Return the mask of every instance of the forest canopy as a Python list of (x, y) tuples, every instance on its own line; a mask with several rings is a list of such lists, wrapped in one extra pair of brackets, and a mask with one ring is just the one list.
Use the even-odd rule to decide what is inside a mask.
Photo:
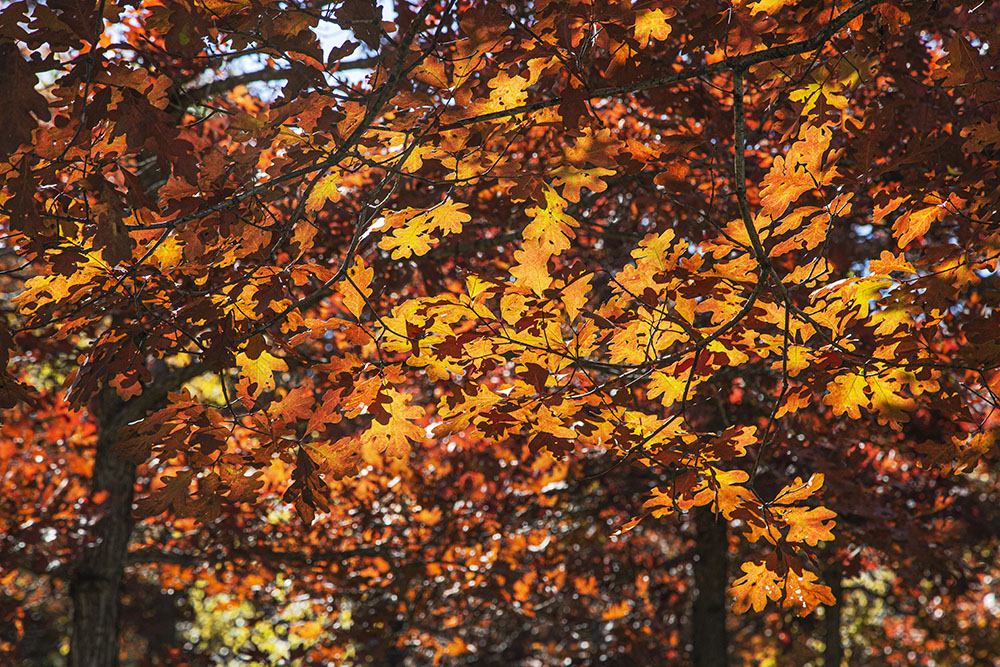
[(511, 0), (17, 0), (0, 9), (0, 482), (0, 656), (18, 665), (567, 665), (999, 665), (1000, 286), (1000, 4), (861, 0)]

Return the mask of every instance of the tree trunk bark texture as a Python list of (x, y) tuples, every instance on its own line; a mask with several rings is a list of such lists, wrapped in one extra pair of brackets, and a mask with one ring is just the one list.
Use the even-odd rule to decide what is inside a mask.
[(72, 572), (71, 587), (73, 614), (69, 661), (70, 667), (113, 667), (118, 664), (120, 592), (129, 542), (133, 526), (132, 509), (136, 469), (134, 464), (120, 456), (115, 450), (119, 425), (118, 413), (123, 407), (112, 388), (106, 388), (101, 392), (96, 456), (92, 475), (93, 493), (107, 492), (106, 511), (91, 529), (92, 542), (86, 545)]
[(692, 620), (693, 666), (698, 667), (725, 667), (729, 664), (726, 622), (728, 573), (727, 563), (728, 553), (728, 541), (726, 521), (720, 517), (717, 521), (715, 514), (706, 507), (695, 510), (695, 550), (694, 575), (696, 594), (693, 605)]

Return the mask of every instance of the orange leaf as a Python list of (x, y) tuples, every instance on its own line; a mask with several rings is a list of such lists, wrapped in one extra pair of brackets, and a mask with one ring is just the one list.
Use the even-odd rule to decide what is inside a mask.
[(613, 605), (603, 613), (602, 618), (605, 621), (621, 619), (628, 615), (631, 610), (632, 605), (631, 601), (626, 599), (619, 602)]
[(822, 473), (817, 473), (810, 476), (808, 480), (804, 482), (801, 478), (797, 477), (789, 484), (784, 487), (775, 497), (771, 504), (774, 505), (790, 505), (801, 501), (812, 496), (823, 485), (825, 478)]
[(934, 205), (915, 211), (908, 211), (898, 218), (893, 225), (893, 232), (899, 248), (903, 249), (914, 239), (927, 233), (932, 223), (942, 218), (946, 212), (943, 207)]
[(676, 14), (675, 10), (668, 7), (665, 11), (660, 9), (647, 10), (638, 15), (635, 24), (634, 35), (639, 44), (640, 48), (647, 48), (650, 38), (660, 41), (665, 40), (671, 32), (671, 27), (666, 21)]
[(798, 542), (807, 544), (814, 547), (821, 541), (834, 541), (834, 536), (831, 530), (834, 525), (833, 519), (837, 516), (835, 512), (823, 507), (815, 508), (793, 508), (783, 514), (781, 518), (788, 524), (789, 528), (785, 538), (788, 542)]
[(348, 311), (356, 318), (360, 320), (366, 304), (372, 293), (372, 281), (375, 273), (372, 268), (367, 267), (360, 255), (348, 271), (348, 278), (338, 283), (337, 288), (343, 296), (343, 302)]
[(823, 183), (823, 175), (821, 167), (823, 156), (830, 144), (832, 133), (826, 125), (819, 127), (806, 125), (799, 131), (800, 138), (785, 155), (776, 157), (769, 171), (763, 180), (761, 193), (762, 213), (773, 220), (777, 220), (799, 196)]
[(752, 561), (744, 563), (740, 566), (745, 575), (735, 580), (731, 588), (731, 592), (735, 598), (734, 611), (738, 613), (743, 613), (752, 608), (756, 612), (760, 612), (766, 607), (768, 600), (779, 600), (782, 594), (778, 578), (762, 561)]
[(909, 421), (909, 413), (915, 409), (916, 405), (913, 399), (900, 393), (902, 388), (898, 380), (894, 378), (885, 378), (877, 376), (868, 377), (868, 385), (872, 392), (871, 406), (875, 409), (880, 424), (888, 424), (897, 430), (901, 430), (901, 424)]
[(851, 372), (835, 377), (827, 386), (828, 393), (824, 398), (824, 403), (832, 407), (834, 415), (840, 415), (846, 412), (851, 419), (860, 419), (861, 415), (859, 408), (863, 406), (867, 408), (870, 402), (864, 392), (867, 382), (864, 376)]
[(869, 265), (869, 269), (872, 274), (878, 274), (887, 275), (894, 271), (910, 273), (916, 273), (915, 269), (911, 263), (905, 259), (904, 255), (896, 255), (887, 250), (883, 250), (880, 255), (879, 259), (870, 261)]
[(798, 616), (803, 617), (808, 615), (820, 604), (832, 605), (837, 601), (828, 586), (817, 583), (818, 576), (813, 572), (803, 569), (797, 572), (790, 568), (784, 578), (783, 607), (793, 609)]
[(549, 273), (548, 264), (551, 254), (541, 242), (525, 240), (522, 249), (515, 252), (514, 257), (517, 264), (510, 269), (510, 273), (516, 280), (518, 284), (524, 286), (540, 295), (548, 288), (552, 281), (552, 277)]
[(303, 387), (296, 387), (291, 390), (276, 404), (271, 407), (275, 415), (282, 421), (288, 423), (310, 416), (313, 410), (314, 404), (312, 393), (310, 390)]
[(425, 429), (412, 422), (422, 417), (424, 413), (421, 407), (408, 405), (412, 397), (408, 394), (400, 392), (392, 387), (382, 387), (380, 394), (388, 400), (385, 405), (384, 422), (377, 419), (373, 420), (369, 429), (362, 434), (361, 438), (363, 451), (367, 460), (377, 454), (384, 454), (391, 457), (402, 458), (409, 454), (409, 442), (421, 440), (425, 437)]
[(272, 355), (265, 350), (261, 350), (256, 358), (242, 352), (237, 353), (236, 361), (243, 375), (250, 383), (247, 389), (251, 397), (256, 397), (266, 391), (271, 391), (275, 389), (274, 373), (289, 370), (285, 361)]

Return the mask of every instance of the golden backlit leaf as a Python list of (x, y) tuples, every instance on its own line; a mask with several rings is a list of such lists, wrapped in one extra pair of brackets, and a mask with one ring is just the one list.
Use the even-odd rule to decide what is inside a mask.
[(466, 204), (449, 200), (424, 211), (410, 209), (385, 216), (385, 226), (394, 230), (386, 235), (378, 245), (383, 249), (392, 251), (391, 259), (402, 259), (426, 254), (441, 236), (460, 232), (465, 224), (471, 220), (471, 216), (464, 211)]
[(756, 1), (747, 3), (747, 6), (751, 8), (751, 14), (764, 13), (774, 15), (786, 7), (790, 6), (795, 4), (795, 0), (758, 0)]
[(540, 295), (552, 284), (552, 278), (549, 272), (548, 262), (552, 255), (549, 249), (539, 241), (525, 240), (522, 249), (515, 252), (514, 257), (516, 264), (510, 269), (510, 273), (515, 279), (518, 285), (522, 285)]
[(255, 358), (244, 352), (237, 352), (236, 361), (243, 377), (249, 381), (248, 391), (254, 398), (264, 392), (274, 390), (276, 385), (274, 376), (276, 372), (288, 371), (288, 367), (285, 361), (265, 350), (261, 350)]
[(871, 260), (869, 264), (869, 269), (872, 274), (881, 275), (888, 275), (895, 271), (913, 274), (917, 272), (910, 262), (906, 260), (902, 254), (897, 255), (888, 250), (883, 250), (878, 259)]
[(338, 171), (332, 171), (319, 179), (311, 191), (307, 200), (306, 209), (307, 213), (314, 213), (324, 207), (327, 202), (336, 202), (341, 199), (340, 188), (343, 183), (343, 175)]
[(902, 394), (902, 387), (896, 378), (875, 375), (868, 378), (868, 385), (872, 391), (871, 407), (875, 412), (880, 424), (888, 424), (898, 431), (902, 424), (910, 420), (909, 414), (915, 409), (916, 405), (913, 399), (906, 395)]
[(567, 316), (570, 321), (575, 320), (581, 309), (587, 304), (591, 289), (591, 281), (594, 274), (587, 274), (579, 278), (563, 289), (562, 294), (562, 299), (566, 309)]
[(785, 156), (777, 156), (763, 180), (761, 192), (762, 213), (771, 219), (776, 220), (783, 215), (790, 205), (803, 194), (823, 184), (827, 177), (821, 167), (823, 157), (829, 147), (833, 132), (826, 125), (818, 127), (805, 124), (800, 132), (799, 138)]
[(671, 8), (661, 9), (657, 8), (643, 11), (637, 16), (634, 31), (634, 35), (641, 48), (646, 48), (651, 40), (661, 41), (666, 39), (672, 30), (667, 20), (675, 15), (676, 11)]
[(849, 372), (838, 376), (827, 385), (828, 394), (823, 398), (824, 403), (831, 406), (834, 415), (841, 415), (846, 413), (851, 419), (861, 419), (860, 407), (868, 407), (870, 402), (864, 391), (867, 386), (867, 381), (864, 376), (853, 372)]
[(914, 211), (908, 211), (898, 218), (893, 225), (893, 233), (897, 240), (898, 248), (903, 249), (918, 237), (922, 236), (927, 233), (933, 223), (941, 219), (946, 211), (942, 206), (930, 206)]
[(800, 542), (815, 547), (820, 541), (834, 541), (832, 530), (836, 513), (823, 507), (811, 508), (796, 507), (784, 512), (781, 517), (790, 527), (784, 539), (790, 542)]
[(373, 464), (381, 461), (381, 455), (401, 459), (408, 455), (410, 448), (410, 443), (422, 440), (425, 436), (424, 428), (413, 423), (424, 415), (424, 411), (419, 405), (409, 405), (413, 397), (392, 387), (382, 387), (380, 393), (389, 400), (386, 409), (387, 417), (384, 422), (376, 418), (361, 436), (362, 451), (366, 460)]
[(360, 321), (368, 299), (372, 296), (372, 282), (374, 275), (374, 270), (366, 265), (363, 259), (358, 255), (348, 272), (348, 278), (337, 283), (337, 289), (343, 296), (343, 302), (348, 311)]
[(735, 599), (734, 609), (735, 613), (743, 613), (751, 609), (756, 612), (763, 611), (769, 600), (779, 600), (782, 594), (782, 589), (778, 578), (763, 562), (753, 561), (742, 563), (741, 569), (744, 574), (732, 583), (731, 592)]
[(579, 202), (581, 189), (586, 188), (595, 193), (603, 192), (608, 188), (604, 178), (614, 175), (615, 171), (601, 167), (594, 167), (586, 169), (582, 169), (567, 164), (553, 171), (553, 183), (558, 186), (562, 186), (562, 194), (565, 199), (572, 202)]

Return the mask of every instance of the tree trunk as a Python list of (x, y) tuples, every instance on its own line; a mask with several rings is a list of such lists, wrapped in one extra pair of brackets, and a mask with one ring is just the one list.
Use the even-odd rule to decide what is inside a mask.
[(97, 447), (92, 477), (93, 493), (107, 492), (106, 513), (92, 526), (92, 542), (86, 546), (72, 573), (71, 592), (73, 607), (72, 631), (69, 658), (69, 667), (112, 667), (118, 664), (120, 590), (132, 527), (132, 507), (136, 470), (135, 465), (121, 457), (114, 449), (120, 422), (118, 416), (123, 407), (112, 388), (101, 391), (99, 412), (96, 416), (98, 427)]
[(696, 545), (695, 549), (694, 578), (696, 590), (692, 614), (693, 666), (698, 667), (724, 667), (728, 666), (728, 639), (726, 627), (726, 614), (728, 575), (727, 570), (728, 544), (727, 527), (724, 519), (717, 520), (715, 514), (706, 507), (696, 509), (694, 516)]
[(825, 606), (825, 616), (824, 620), (825, 634), (824, 667), (841, 667), (843, 662), (844, 654), (841, 637), (842, 588), (840, 571), (827, 570), (826, 582), (830, 587), (836, 600), (834, 604)]

